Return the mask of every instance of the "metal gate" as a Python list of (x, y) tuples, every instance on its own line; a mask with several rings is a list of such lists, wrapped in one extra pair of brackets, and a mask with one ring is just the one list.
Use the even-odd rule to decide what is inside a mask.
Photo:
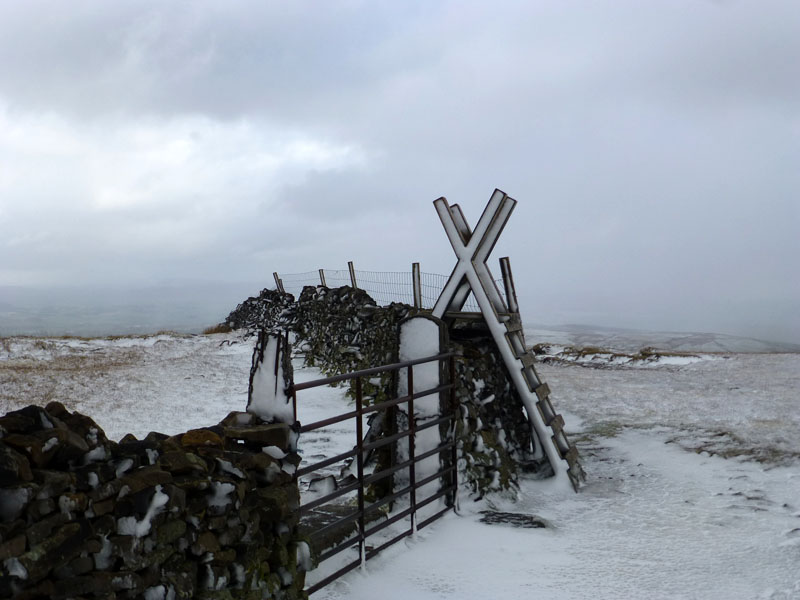
[[(298, 391), (355, 379), (355, 407), (352, 411), (302, 426), (299, 430), (302, 434), (351, 419), (356, 419), (355, 448), (312, 464), (301, 463), (295, 474), (296, 479), (341, 462), (355, 460), (356, 478), (350, 482), (345, 480), (340, 488), (300, 505), (300, 518), (309, 517), (315, 510), (335, 506), (328, 514), (336, 516), (308, 533), (313, 542), (335, 533), (344, 539), (324, 549), (317, 557), (319, 564), (357, 545), (358, 557), (308, 588), (309, 595), (364, 563), (381, 551), (438, 519), (455, 506), (457, 490), (457, 452), (455, 438), (455, 422), (457, 403), (454, 384), (455, 376), (454, 352), (437, 355), (368, 369), (292, 385), (291, 389), (296, 413)], [(408, 379), (408, 395), (365, 406), (362, 390), (362, 378), (389, 372), (402, 377), (404, 368)], [(365, 442), (363, 416), (383, 411), (395, 411), (404, 405), (408, 416), (406, 428), (389, 432), (373, 441)], [(365, 475), (365, 456), (370, 452), (402, 441), (407, 439), (407, 454), (402, 461), (393, 460), (389, 467)], [(439, 361), (439, 385), (430, 389), (414, 392), (414, 366)], [(437, 394), (440, 398), (440, 413), (438, 417), (418, 423), (414, 409), (414, 399)], [(442, 440), (438, 446), (417, 454), (415, 446), (416, 433), (439, 426)], [(408, 527), (377, 546), (368, 546), (369, 537), (404, 519), (408, 519)], [(440, 459), (438, 470), (417, 481), (417, 466), (419, 462), (438, 454)], [(371, 502), (364, 497), (369, 486), (386, 479), (391, 483), (389, 493)], [(444, 497), (445, 505), (418, 522), (418, 510)], [(417, 497), (422, 487), (438, 480), (442, 482), (438, 490), (424, 498)], [(406, 498), (409, 506), (389, 513), (383, 520), (375, 520), (383, 513), (382, 509), (399, 501), (405, 505)], [(394, 474), (407, 469), (408, 481), (401, 489), (395, 489)], [(357, 504), (335, 504), (336, 500), (355, 492)]]

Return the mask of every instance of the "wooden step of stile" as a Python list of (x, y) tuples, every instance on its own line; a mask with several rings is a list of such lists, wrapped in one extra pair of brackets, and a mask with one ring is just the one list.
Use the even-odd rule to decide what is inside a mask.
[(535, 392), (537, 396), (540, 400), (544, 400), (549, 398), (550, 392), (550, 388), (546, 382), (542, 382), (536, 389)]
[(536, 362), (534, 355), (529, 351), (520, 357), (520, 361), (522, 362), (523, 368), (529, 368), (534, 366)]
[(575, 467), (577, 463), (579, 457), (577, 449), (574, 445), (570, 445), (569, 449), (562, 457), (569, 465), (571, 467)]
[(516, 332), (522, 332), (523, 328), (521, 320), (519, 313), (515, 313), (510, 316), (510, 318), (504, 322), (506, 329), (509, 333)]
[(558, 414), (553, 417), (549, 425), (555, 434), (556, 434), (564, 430), (565, 422), (562, 415)]

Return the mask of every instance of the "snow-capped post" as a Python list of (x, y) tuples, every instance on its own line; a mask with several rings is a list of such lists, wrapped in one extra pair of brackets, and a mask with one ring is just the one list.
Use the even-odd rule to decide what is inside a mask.
[[(413, 407), (413, 415), (407, 415), (410, 430), (415, 432), (409, 440), (407, 452), (409, 460), (413, 460), (415, 456), (430, 452), (441, 445), (441, 437), (439, 427), (433, 426), (421, 431), (414, 431), (428, 422), (437, 419), (442, 412), (443, 403), (447, 403), (447, 398), (438, 393), (424, 395), (418, 398), (414, 396), (438, 387), (445, 380), (445, 366), (439, 360), (402, 369), (398, 374), (398, 397), (408, 395), (413, 398), (409, 403), (409, 408)], [(399, 362), (435, 356), (447, 350), (447, 329), (443, 321), (430, 315), (419, 315), (406, 318), (399, 325)], [(430, 477), (440, 469), (440, 455), (434, 454), (410, 465), (409, 477), (412, 487), (416, 481)], [(427, 498), (436, 492), (439, 483), (435, 480), (420, 487), (418, 491), (420, 497)], [(428, 504), (425, 512), (435, 512), (437, 507), (433, 504)], [(415, 493), (412, 489), (412, 507), (414, 503)], [(403, 448), (398, 448), (401, 454), (405, 453)], [(420, 513), (420, 518), (425, 518), (426, 514)]]
[(288, 340), (288, 333), (282, 334), (262, 330), (259, 334), (257, 343), (254, 351), (250, 377), (248, 400), (246, 411), (257, 416), (266, 422), (279, 422), (292, 425), (295, 421), (295, 408), (289, 393), (292, 384), (293, 374), (290, 356), (290, 346)]
[(422, 308), (421, 278), (420, 273), (420, 264), (417, 262), (412, 263), (412, 273), (413, 295), (413, 299), (414, 307), (418, 309)]

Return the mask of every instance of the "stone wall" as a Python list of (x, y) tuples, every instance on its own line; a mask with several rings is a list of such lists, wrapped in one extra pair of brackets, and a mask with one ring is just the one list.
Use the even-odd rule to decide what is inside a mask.
[(92, 418), (66, 410), (59, 402), (44, 407), (30, 406), (0, 418), (0, 598), (143, 598), (147, 600), (187, 598), (302, 598), (308, 546), (298, 539), (296, 508), (300, 498), (292, 475), (300, 459), (293, 446), (296, 437), (288, 425), (262, 423), (248, 413), (233, 412), (218, 425), (173, 436), (151, 433), (142, 441), (128, 435), (118, 443), (110, 441)]
[(248, 298), (234, 309), (223, 322), (233, 329), (247, 329), (253, 331), (264, 329), (271, 330), (280, 326), (284, 310), (293, 305), (295, 298), (290, 294), (275, 290), (263, 289), (258, 296)]
[[(524, 465), (536, 471), (540, 466), (530, 461), (531, 433), (522, 402), (511, 382), (501, 356), (487, 329), (478, 322), (454, 325), (450, 330), (450, 348), (460, 355), (456, 362), (457, 387), (461, 416), (457, 429), (460, 460), (459, 468), (461, 481), (466, 483), (476, 495), (513, 488)], [(282, 296), (261, 294), (261, 303), (280, 302), (280, 318), (264, 320), (261, 324), (268, 328), (291, 330), (296, 336), (296, 346), (303, 353), (306, 364), (319, 367), (326, 375), (335, 375), (398, 361), (398, 324), (406, 317), (424, 312), (408, 305), (395, 303), (381, 308), (365, 291), (346, 286), (333, 288), (307, 286), (294, 304), (284, 305)], [(395, 397), (397, 382), (387, 373), (363, 382), (365, 402), (379, 401)], [(376, 414), (371, 421), (368, 436), (375, 439), (392, 429), (381, 416)], [(252, 314), (277, 314), (275, 309), (251, 308)], [(386, 457), (372, 457), (380, 462)], [(540, 467), (547, 470), (549, 463)]]

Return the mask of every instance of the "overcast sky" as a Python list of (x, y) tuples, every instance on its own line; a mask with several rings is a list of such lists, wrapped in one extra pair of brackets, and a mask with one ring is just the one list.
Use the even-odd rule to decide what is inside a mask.
[(575, 323), (684, 331), (712, 331), (800, 343), (800, 6), (796, 0), (521, 2), (45, 2), (0, 3), (0, 290), (81, 285), (93, 290), (178, 283), (252, 283), (254, 293), (271, 282), (271, 273), (343, 267), (352, 259), (360, 270), (405, 270), (416, 260), (425, 271), (449, 273), (455, 259), (431, 203), (439, 195), (461, 205), (473, 225), (495, 187), (520, 202), (490, 260), (510, 255), (526, 322)]

